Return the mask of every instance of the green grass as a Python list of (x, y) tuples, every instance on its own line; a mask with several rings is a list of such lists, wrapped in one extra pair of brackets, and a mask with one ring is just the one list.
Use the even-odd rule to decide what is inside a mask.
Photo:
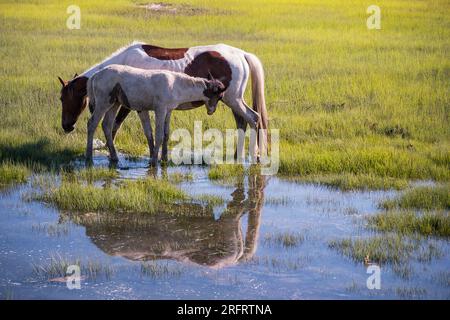
[(69, 210), (79, 212), (106, 212), (115, 213), (120, 212), (151, 213), (149, 214), (161, 213), (177, 215), (208, 215), (212, 212), (207, 209), (224, 203), (222, 198), (218, 197), (201, 195), (193, 197), (189, 196), (183, 191), (168, 181), (163, 179), (157, 179), (150, 177), (138, 180), (127, 180), (106, 184), (102, 186), (90, 183), (86, 183), (82, 180), (77, 179), (69, 180), (63, 179), (59, 185), (55, 181), (40, 185), (43, 189), (39, 192), (35, 192), (30, 195), (31, 199), (45, 202), (53, 205), (62, 210)]
[(80, 180), (91, 182), (102, 180), (111, 180), (119, 177), (119, 174), (117, 170), (107, 168), (99, 167), (92, 167), (88, 168), (83, 168), (78, 170), (70, 171), (62, 171), (62, 179), (69, 181)]
[(149, 261), (141, 263), (141, 274), (147, 277), (154, 279), (170, 279), (177, 278), (181, 276), (183, 272), (183, 268), (177, 265), (173, 265), (166, 262), (161, 262)]
[(26, 165), (16, 164), (9, 162), (0, 163), (0, 188), (16, 183), (22, 183), (26, 182), (31, 173), (30, 169)]
[[(357, 188), (372, 184), (374, 188), (401, 188), (404, 180), (421, 179), (450, 181), (449, 104), (450, 64), (448, 59), (450, 31), (449, 2), (444, 0), (422, 1), (381, 0), (377, 3), (382, 11), (382, 30), (366, 29), (367, 1), (304, 0), (228, 1), (226, 10), (222, 1), (167, 0), (197, 7), (180, 10), (180, 15), (152, 13), (136, 7), (133, 1), (78, 1), (82, 15), (81, 30), (66, 29), (66, 2), (48, 0), (38, 4), (32, 1), (1, 3), (0, 69), (0, 161), (10, 160), (16, 163), (37, 163), (47, 167), (58, 166), (84, 153), (88, 112), (84, 112), (74, 132), (68, 135), (62, 133), (58, 75), (66, 79), (100, 61), (118, 48), (136, 39), (167, 47), (180, 47), (223, 42), (256, 54), (262, 60), (266, 73), (266, 98), (271, 127), (280, 129), (280, 175), (297, 176), (345, 188)], [(203, 120), (203, 128), (217, 128), (221, 130), (235, 127), (232, 115), (228, 108), (220, 106), (215, 114), (209, 118), (203, 109), (173, 113), (171, 129), (186, 128), (192, 133), (194, 120)], [(117, 136), (117, 148), (137, 157), (147, 152), (147, 146), (138, 117), (133, 113)], [(323, 177), (342, 174), (349, 178), (348, 182)], [(246, 92), (246, 100), (250, 103), (250, 93)], [(103, 138), (100, 128), (96, 136)]]
[(450, 237), (450, 218), (447, 212), (437, 211), (439, 212), (427, 212), (423, 214), (419, 214), (409, 211), (387, 211), (368, 218), (369, 227), (379, 231), (387, 232), (392, 231), (403, 234), (419, 234), (427, 236), (433, 236)]
[(305, 239), (303, 235), (296, 232), (282, 232), (284, 233), (273, 234), (271, 233), (265, 234), (264, 239), (264, 243), (271, 245), (276, 245), (288, 248), (296, 247), (303, 243)]
[(372, 174), (360, 174), (344, 173), (342, 174), (314, 175), (301, 176), (293, 178), (294, 181), (313, 183), (346, 191), (357, 190), (362, 190), (393, 189), (398, 190), (406, 188), (409, 182), (405, 179), (386, 177), (382, 177)]
[(96, 260), (89, 260), (86, 262), (82, 262), (81, 259), (75, 259), (64, 257), (59, 254), (53, 254), (49, 256), (49, 261), (45, 263), (32, 263), (33, 274), (38, 278), (53, 279), (66, 277), (68, 267), (72, 265), (76, 265), (80, 267), (80, 271), (81, 277), (86, 277), (90, 279), (95, 279), (101, 276), (107, 279), (109, 279), (114, 272), (113, 268)]
[(370, 262), (379, 263), (399, 264), (403, 265), (413, 258), (420, 260), (424, 253), (429, 253), (429, 258), (438, 257), (439, 253), (437, 249), (433, 247), (429, 247), (425, 248), (417, 241), (412, 240), (397, 234), (387, 234), (380, 236), (375, 236), (368, 238), (359, 238), (353, 239), (349, 238), (337, 240), (333, 240), (329, 242), (329, 247), (336, 250), (343, 255), (350, 258), (356, 262), (363, 262), (368, 259)]
[(419, 209), (430, 210), (435, 209), (450, 210), (450, 183), (442, 186), (426, 187), (418, 187), (407, 191), (394, 199), (384, 201), (379, 206), (386, 209), (402, 208), (405, 209)]
[(174, 186), (162, 180), (156, 180), (152, 178), (148, 178), (144, 180), (124, 181), (116, 186), (110, 186), (100, 187), (90, 184), (84, 184), (79, 181), (65, 182), (64, 180), (60, 185), (47, 190), (41, 194), (36, 195), (36, 199), (53, 204), (60, 209), (67, 210), (73, 210), (82, 212), (91, 211), (114, 212), (120, 211), (131, 212), (143, 212), (154, 213), (161, 209), (166, 205), (173, 202), (185, 200), (189, 197), (183, 192)]
[(260, 167), (257, 165), (253, 165), (246, 167), (241, 164), (221, 164), (219, 165), (213, 165), (209, 170), (208, 175), (209, 179), (220, 183), (227, 184), (231, 184), (237, 181), (237, 179), (242, 177), (246, 175), (255, 174), (259, 173)]

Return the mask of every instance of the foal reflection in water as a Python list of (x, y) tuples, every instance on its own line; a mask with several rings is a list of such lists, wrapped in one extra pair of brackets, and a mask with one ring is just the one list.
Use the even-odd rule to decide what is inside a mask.
[[(261, 175), (250, 175), (246, 177), (240, 177), (235, 184), (236, 189), (231, 193), (232, 199), (218, 220), (215, 220), (212, 208), (206, 208), (197, 203), (183, 204), (188, 208), (179, 208), (191, 212), (190, 217), (173, 217), (163, 214), (155, 216), (130, 214), (111, 217), (107, 214), (100, 214), (85, 216), (76, 216), (77, 223), (86, 227), (86, 233), (97, 247), (109, 255), (118, 256), (137, 261), (143, 261), (163, 259), (169, 259), (217, 268), (233, 265), (252, 258), (256, 250), (260, 226), (261, 212), (264, 202), (264, 189), (266, 185), (266, 177)], [(241, 220), (248, 212), (248, 225), (244, 239), (242, 230)], [(244, 179), (248, 179), (248, 190), (244, 188)], [(196, 218), (195, 211), (201, 213)], [(203, 213), (208, 209), (207, 216)]]

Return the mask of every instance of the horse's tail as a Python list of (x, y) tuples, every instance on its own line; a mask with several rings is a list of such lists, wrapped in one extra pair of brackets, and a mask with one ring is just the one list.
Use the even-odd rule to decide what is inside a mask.
[(87, 84), (87, 95), (89, 110), (91, 114), (94, 112), (95, 106), (95, 101), (94, 84), (94, 79), (95, 75), (89, 78)]
[[(268, 145), (267, 133), (268, 125), (268, 119), (265, 101), (264, 88), (264, 72), (262, 64), (260, 60), (254, 55), (250, 53), (245, 53), (245, 58), (249, 66), (251, 74), (252, 82), (252, 104), (254, 111), (258, 112), (260, 116), (258, 125), (258, 129), (262, 129), (258, 135), (258, 145), (260, 150), (260, 155), (264, 155), (267, 149)], [(260, 134), (262, 134), (262, 141), (260, 141)]]

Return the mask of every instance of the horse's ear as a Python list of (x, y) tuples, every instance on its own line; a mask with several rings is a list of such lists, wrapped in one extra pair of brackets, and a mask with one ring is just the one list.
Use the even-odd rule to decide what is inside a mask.
[(78, 73), (75, 73), (73, 77), (74, 78), (76, 78), (78, 75)]
[(66, 86), (66, 82), (60, 77), (58, 75), (58, 78), (60, 82), (63, 87)]
[(209, 70), (208, 71), (208, 80), (214, 80), (214, 78)]

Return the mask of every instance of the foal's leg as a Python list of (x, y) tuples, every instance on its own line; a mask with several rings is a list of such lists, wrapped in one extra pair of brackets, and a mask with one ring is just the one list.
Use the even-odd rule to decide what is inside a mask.
[(151, 124), (148, 111), (138, 111), (139, 118), (140, 118), (143, 129), (148, 143), (150, 159), (151, 157), (153, 160), (154, 154), (154, 142), (152, 132)]
[(95, 131), (101, 119), (105, 113), (109, 108), (109, 107), (103, 104), (97, 102), (94, 112), (88, 121), (87, 128), (88, 133), (87, 134), (86, 160), (88, 162), (92, 162), (93, 148), (93, 139)]
[(169, 111), (166, 116), (164, 126), (164, 135), (162, 147), (162, 161), (168, 162), (168, 143), (170, 131), (170, 125), (171, 111)]
[(112, 136), (114, 140), (117, 133), (123, 122), (130, 112), (131, 111), (130, 109), (123, 106), (122, 106), (116, 116), (114, 124), (112, 131)]
[(156, 125), (155, 136), (156, 136), (155, 143), (154, 156), (152, 159), (152, 166), (156, 166), (158, 160), (159, 150), (163, 141), (164, 135), (164, 126), (167, 112), (167, 108), (155, 108), (155, 123), (156, 121), (155, 127)]
[(118, 160), (117, 152), (116, 151), (113, 140), (112, 131), (115, 117), (118, 109), (120, 105), (116, 104), (105, 114), (102, 124), (103, 131), (106, 139), (106, 143), (110, 153), (110, 160), (113, 162), (117, 162)]

